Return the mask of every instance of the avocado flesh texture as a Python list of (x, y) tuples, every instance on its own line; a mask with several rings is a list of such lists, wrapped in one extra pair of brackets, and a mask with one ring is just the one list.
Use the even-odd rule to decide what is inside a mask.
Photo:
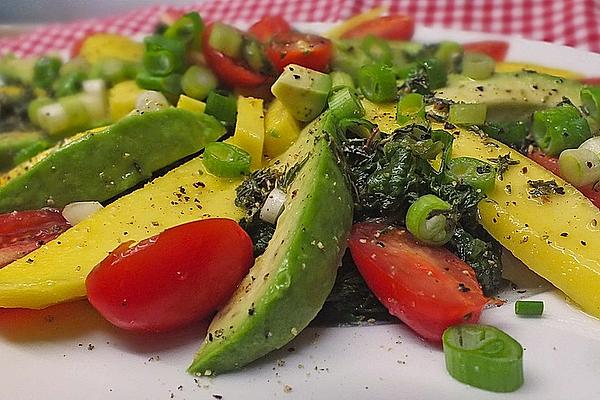
[(172, 108), (128, 117), (107, 128), (91, 131), (66, 141), (47, 151), (32, 161), (19, 166), (0, 177), (0, 212), (29, 209), (36, 209), (48, 206), (60, 208), (74, 201), (104, 201), (113, 197), (152, 176), (152, 173), (202, 149), (206, 144), (221, 137), (226, 131), (221, 124), (212, 117), (179, 109)]
[[(346, 247), (346, 242), (352, 222), (352, 198), (346, 182), (326, 139), (318, 139), (314, 145), (314, 136), (305, 134), (298, 139), (303, 145), (313, 146), (307, 160), (288, 189), (284, 210), (278, 220), (275, 233), (263, 255), (256, 259), (255, 264), (230, 300), (213, 319), (204, 342), (189, 369), (191, 373), (202, 375), (212, 375), (240, 368), (276, 349), (285, 345), (307, 326), (321, 308), (334, 283), (337, 270)], [(288, 153), (295, 157), (306, 152), (293, 147), (294, 151)]]
[(0, 171), (9, 168), (13, 166), (13, 158), (19, 151), (37, 143), (39, 141), (43, 139), (42, 135), (38, 132), (25, 132), (15, 131), (17, 132), (0, 133)]
[[(498, 122), (528, 120), (533, 112), (542, 109), (554, 107), (566, 97), (576, 106), (581, 106), (580, 95), (582, 84), (576, 81), (530, 71), (520, 71), (522, 72), (495, 73), (489, 79), (475, 80), (462, 75), (452, 74), (448, 77), (447, 85), (434, 93), (434, 97), (464, 103), (482, 103), (487, 105), (487, 122)], [(596, 127), (590, 123), (590, 128)]]

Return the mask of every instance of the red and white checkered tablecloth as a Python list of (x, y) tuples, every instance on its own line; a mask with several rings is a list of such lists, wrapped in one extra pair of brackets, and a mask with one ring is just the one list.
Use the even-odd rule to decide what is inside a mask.
[(389, 13), (403, 13), (413, 16), (417, 24), (428, 26), (516, 35), (532, 39), (554, 42), (600, 53), (600, 1), (596, 0), (207, 0), (191, 6), (156, 6), (140, 9), (117, 16), (104, 19), (91, 19), (68, 23), (47, 25), (21, 37), (0, 39), (0, 54), (13, 53), (19, 56), (39, 55), (46, 52), (71, 48), (81, 38), (93, 32), (108, 32), (132, 35), (151, 32), (159, 20), (161, 14), (167, 11), (185, 11), (196, 10), (207, 20), (221, 20), (227, 22), (252, 22), (267, 14), (280, 15), (293, 22), (332, 22), (345, 19), (355, 14), (383, 5), (389, 7)]

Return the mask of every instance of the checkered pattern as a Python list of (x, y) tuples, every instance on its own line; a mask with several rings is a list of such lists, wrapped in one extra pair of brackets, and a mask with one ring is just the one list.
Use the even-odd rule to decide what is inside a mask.
[(413, 16), (419, 25), (515, 35), (537, 40), (548, 41), (600, 52), (600, 2), (594, 0), (356, 0), (207, 0), (192, 6), (177, 7), (169, 6), (156, 6), (142, 9), (107, 19), (91, 19), (72, 23), (48, 25), (21, 37), (0, 39), (0, 54), (13, 53), (19, 56), (39, 55), (46, 52), (71, 48), (80, 39), (93, 32), (109, 32), (131, 35), (151, 32), (163, 13), (197, 10), (206, 20), (221, 20), (227, 22), (253, 22), (265, 14), (282, 15), (290, 21), (305, 22), (332, 22), (345, 19), (353, 15), (382, 5), (388, 7), (390, 13), (403, 13)]

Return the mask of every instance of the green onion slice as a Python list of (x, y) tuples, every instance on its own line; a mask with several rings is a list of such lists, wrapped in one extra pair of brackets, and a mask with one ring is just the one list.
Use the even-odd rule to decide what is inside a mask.
[(447, 243), (451, 238), (454, 233), (455, 227), (454, 221), (445, 214), (452, 209), (450, 204), (436, 196), (432, 194), (427, 194), (417, 199), (409, 208), (406, 215), (406, 227), (413, 236), (426, 244), (434, 246), (441, 246)]
[(186, 71), (183, 75), (181, 81), (181, 86), (184, 93), (188, 96), (196, 99), (203, 100), (208, 96), (208, 94), (218, 86), (218, 79), (210, 69), (204, 66), (192, 65)]
[(515, 302), (515, 312), (517, 315), (530, 316), (542, 316), (544, 309), (544, 301), (523, 300), (519, 300)]
[(392, 52), (390, 47), (387, 41), (373, 35), (369, 35), (362, 40), (360, 47), (371, 60), (377, 63), (381, 63), (387, 65), (392, 65)]
[(580, 98), (583, 105), (591, 117), (595, 120), (600, 120), (600, 87), (583, 87), (580, 92)]
[(452, 377), (464, 383), (486, 390), (496, 392), (511, 392), (517, 390), (524, 382), (522, 361), (523, 353), (523, 348), (516, 340), (501, 330), (491, 326), (472, 324), (467, 324), (451, 327), (445, 330), (442, 338), (446, 367)]
[(171, 39), (179, 40), (185, 43), (193, 43), (195, 48), (198, 41), (199, 43), (200, 34), (203, 28), (203, 20), (197, 12), (191, 12), (182, 16), (166, 29), (164, 36)]
[(332, 82), (332, 92), (346, 87), (354, 91), (355, 87), (353, 79), (351, 75), (345, 72), (341, 71), (333, 71), (329, 74)]
[(359, 86), (363, 94), (370, 100), (377, 103), (382, 103), (392, 101), (396, 99), (397, 95), (396, 77), (392, 69), (386, 65), (380, 64), (367, 64), (360, 68), (358, 75), (358, 80)]
[(236, 59), (240, 59), (243, 43), (243, 37), (240, 31), (233, 27), (222, 23), (217, 22), (213, 24), (209, 39), (209, 45), (214, 49), (232, 58)]
[(340, 120), (350, 118), (361, 118), (364, 114), (364, 109), (360, 101), (349, 87), (345, 87), (332, 93), (328, 100), (329, 109), (334, 116)]
[(458, 103), (450, 105), (448, 121), (454, 124), (461, 125), (480, 125), (485, 123), (487, 112), (487, 105), (474, 103), (467, 104)]
[(226, 177), (239, 177), (244, 174), (248, 173), (251, 163), (251, 155), (244, 150), (231, 144), (220, 142), (212, 142), (207, 145), (204, 152), (204, 164), (208, 171), (214, 175)]
[(448, 179), (454, 181), (467, 184), (477, 189), (479, 189), (486, 194), (491, 192), (495, 188), (496, 169), (490, 164), (481, 160), (469, 157), (459, 157), (450, 160), (445, 171), (445, 173)]
[(416, 93), (409, 93), (400, 98), (397, 107), (397, 121), (399, 125), (404, 125), (410, 123), (425, 123), (425, 103), (423, 95)]
[(463, 65), (462, 74), (476, 80), (483, 80), (489, 78), (493, 74), (495, 67), (495, 61), (488, 55), (481, 53), (468, 53), (463, 56)]
[(235, 97), (221, 94), (215, 91), (210, 91), (206, 100), (205, 114), (211, 115), (224, 124), (227, 128), (235, 127), (237, 111), (237, 101)]
[(575, 186), (579, 187), (594, 183), (600, 180), (600, 157), (592, 151), (584, 148), (580, 148), (576, 149), (568, 149), (561, 152), (559, 159), (559, 166), (561, 174), (566, 180)]
[(564, 105), (534, 112), (531, 129), (535, 141), (543, 152), (551, 156), (558, 156), (563, 150), (580, 146), (583, 142), (591, 137), (590, 129), (586, 120), (579, 112), (577, 108), (569, 105)]

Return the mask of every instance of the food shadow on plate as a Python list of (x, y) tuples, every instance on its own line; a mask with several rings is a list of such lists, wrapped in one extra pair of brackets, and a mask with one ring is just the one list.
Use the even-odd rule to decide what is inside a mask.
[(42, 310), (14, 309), (0, 309), (0, 338), (15, 343), (32, 343), (55, 342), (70, 340), (82, 340), (87, 337), (94, 336), (102, 336), (114, 346), (124, 351), (136, 353), (144, 353), (162, 351), (190, 344), (199, 344), (203, 340), (208, 324), (204, 321), (200, 321), (183, 328), (163, 333), (144, 333), (127, 331), (113, 326), (107, 321), (85, 300), (56, 305)]

